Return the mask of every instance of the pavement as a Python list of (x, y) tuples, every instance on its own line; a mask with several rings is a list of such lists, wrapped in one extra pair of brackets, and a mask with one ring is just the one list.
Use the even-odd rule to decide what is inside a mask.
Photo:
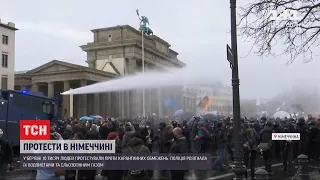
[(12, 172), (8, 173), (8, 175), (7, 179), (10, 180), (22, 180), (26, 179), (31, 180), (35, 179), (36, 173), (36, 172), (27, 171), (19, 170), (13, 170), (15, 171), (10, 171)]
[[(319, 170), (315, 170), (313, 172), (312, 170), (309, 174), (310, 178), (310, 180), (319, 180), (320, 179), (320, 175)], [(298, 176), (293, 180), (300, 180), (302, 179)], [(288, 180), (290, 179), (285, 179)]]

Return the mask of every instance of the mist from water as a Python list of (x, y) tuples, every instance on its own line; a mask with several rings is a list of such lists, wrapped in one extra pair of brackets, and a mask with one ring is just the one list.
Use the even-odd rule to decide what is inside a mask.
[(148, 88), (162, 88), (178, 86), (183, 85), (208, 85), (218, 83), (219, 76), (219, 72), (210, 68), (206, 67), (198, 68), (187, 67), (182, 69), (171, 69), (165, 72), (147, 72), (129, 76), (125, 76), (118, 79), (112, 80), (107, 81), (86, 86), (64, 92), (63, 95), (78, 94), (87, 94), (109, 92), (114, 92), (119, 91), (139, 89)]

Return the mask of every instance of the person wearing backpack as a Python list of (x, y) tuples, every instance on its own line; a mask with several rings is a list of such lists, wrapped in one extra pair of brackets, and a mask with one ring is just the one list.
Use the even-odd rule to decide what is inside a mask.
[[(142, 136), (137, 132), (133, 134), (133, 138), (129, 141), (125, 149), (123, 149), (122, 154), (151, 154), (150, 150), (149, 149), (144, 143), (140, 136)], [(152, 170), (148, 170), (139, 169), (135, 170), (130, 170), (124, 171), (124, 177), (126, 177), (126, 180), (149, 180), (151, 179), (153, 175), (153, 171)]]
[(5, 180), (6, 178), (6, 173), (8, 166), (9, 165), (10, 165), (13, 159), (13, 151), (11, 146), (10, 143), (3, 138), (3, 132), (0, 128), (0, 178), (1, 180)]

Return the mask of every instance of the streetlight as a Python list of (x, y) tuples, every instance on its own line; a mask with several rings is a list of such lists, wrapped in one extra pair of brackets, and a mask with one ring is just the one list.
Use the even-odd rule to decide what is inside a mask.
[(243, 145), (242, 143), (240, 134), (241, 130), (241, 121), (240, 106), (239, 83), (238, 63), (237, 44), (237, 35), (236, 12), (236, 0), (230, 0), (230, 4), (231, 26), (231, 49), (227, 44), (227, 58), (230, 63), (230, 66), (232, 70), (232, 79), (233, 101), (233, 108), (234, 130), (234, 138), (235, 152), (234, 157), (233, 172), (235, 173), (235, 177), (234, 180), (244, 180), (244, 175), (246, 171), (246, 167), (244, 166), (243, 157)]
[[(144, 31), (141, 31), (142, 47), (142, 73), (146, 72), (145, 71), (145, 64), (144, 66), (145, 62), (145, 58), (144, 47)], [(146, 114), (145, 113), (145, 90), (143, 87), (142, 94), (142, 100), (143, 116), (144, 118)]]
[[(142, 47), (142, 73), (144, 73), (145, 69), (145, 61), (144, 44), (144, 35), (152, 35), (153, 33), (153, 31), (147, 26), (149, 23), (149, 21), (147, 17), (145, 16), (141, 16), (140, 18), (139, 10), (136, 10), (136, 12), (139, 18), (140, 22), (140, 26), (139, 30), (141, 31)], [(145, 118), (145, 90), (143, 87), (142, 96), (143, 115)]]

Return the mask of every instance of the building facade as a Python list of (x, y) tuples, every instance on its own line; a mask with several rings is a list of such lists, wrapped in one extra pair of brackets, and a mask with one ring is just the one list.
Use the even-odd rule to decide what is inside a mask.
[(15, 56), (15, 31), (19, 29), (15, 28), (15, 24), (11, 22), (6, 23), (2, 22), (1, 23), (1, 18), (0, 20), (0, 36), (1, 40), (0, 47), (1, 58), (0, 73), (0, 89), (8, 89), (13, 90), (14, 88), (14, 76)]
[(212, 96), (214, 100), (213, 104), (210, 106), (210, 110), (217, 111), (222, 113), (226, 115), (231, 113), (233, 109), (232, 90), (233, 89), (229, 86), (221, 85), (214, 85), (212, 86), (213, 90), (213, 96)]
[[(103, 81), (110, 80), (137, 73), (141, 73), (142, 69), (142, 43), (141, 32), (128, 25), (119, 26), (92, 30), (94, 41), (80, 47), (87, 53), (87, 59), (88, 67), (78, 65), (61, 61), (55, 60), (29, 71), (16, 74), (15, 90), (28, 89), (32, 91), (40, 91), (50, 97), (68, 90)], [(71, 116), (78, 117), (85, 115), (96, 115), (118, 117), (129, 117), (140, 116), (143, 114), (142, 103), (142, 90), (130, 90), (130, 91), (90, 94), (85, 94), (70, 96), (62, 96), (65, 117)], [(157, 89), (145, 89), (145, 115), (156, 114), (160, 116), (168, 115), (172, 114), (175, 110), (182, 109), (188, 110), (193, 108), (191, 102), (195, 100), (195, 94), (185, 91), (180, 87)], [(181, 68), (186, 65), (177, 58), (178, 53), (171, 49), (169, 43), (154, 35), (144, 37), (145, 67), (145, 71), (160, 70), (173, 67), (177, 68)], [(174, 99), (177, 103), (176, 107), (172, 108), (167, 108), (164, 104), (165, 99)]]
[[(232, 110), (232, 89), (229, 87), (225, 86), (221, 84), (214, 84), (210, 85), (201, 85), (191, 86), (189, 85), (184, 87), (185, 91), (195, 93), (196, 95), (196, 107), (207, 95), (211, 100), (212, 98), (212, 103), (209, 105), (207, 110), (205, 111), (217, 111), (223, 113), (230, 113)], [(198, 109), (197, 108), (197, 113), (199, 113), (204, 110)]]
[[(162, 70), (173, 67), (177, 68), (181, 68), (186, 65), (177, 58), (178, 53), (171, 49), (169, 43), (155, 35), (149, 36), (144, 36), (144, 42), (142, 42), (141, 32), (127, 24), (122, 26), (118, 26), (91, 30), (93, 34), (94, 41), (80, 47), (87, 53), (87, 61), (88, 67), (107, 72), (111, 72), (119, 75), (120, 76), (130, 75), (142, 72), (143, 57), (142, 54), (142, 43), (144, 43), (144, 67), (145, 71)], [(141, 116), (143, 113), (142, 91), (140, 90), (132, 91), (120, 92), (119, 96), (120, 102), (120, 116)], [(146, 115), (155, 113), (162, 117), (164, 110), (163, 103), (163, 99), (168, 99), (171, 92), (159, 89), (145, 89), (145, 110)]]

